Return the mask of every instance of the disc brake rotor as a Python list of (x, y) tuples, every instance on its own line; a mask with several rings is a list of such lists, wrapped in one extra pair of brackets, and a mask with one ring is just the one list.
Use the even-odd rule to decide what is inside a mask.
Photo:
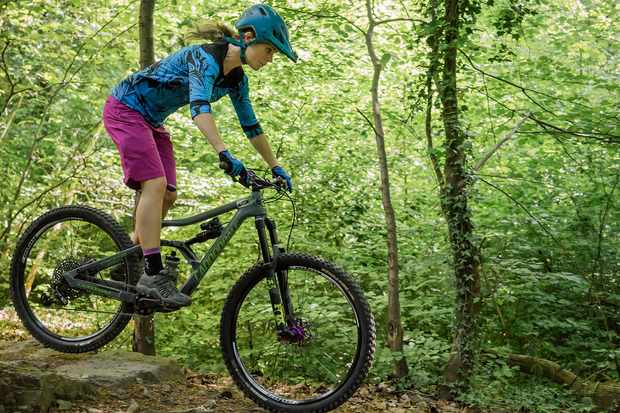
[(309, 343), (312, 338), (311, 329), (311, 323), (307, 321), (301, 319), (297, 319), (294, 323), (286, 327), (281, 328), (278, 332), (278, 337), (279, 341), (284, 343), (291, 344), (296, 344), (302, 346)]

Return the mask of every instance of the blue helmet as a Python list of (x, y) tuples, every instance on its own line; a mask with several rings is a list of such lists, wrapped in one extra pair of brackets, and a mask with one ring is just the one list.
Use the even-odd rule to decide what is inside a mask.
[(295, 63), (298, 55), (294, 52), (290, 43), (288, 30), (286, 25), (281, 17), (274, 9), (267, 5), (262, 4), (258, 4), (252, 6), (245, 11), (235, 25), (240, 34), (247, 29), (251, 29), (255, 35), (255, 39), (246, 44), (235, 39), (227, 38), (229, 42), (241, 47), (242, 60), (245, 60), (245, 48), (254, 43), (269, 43)]

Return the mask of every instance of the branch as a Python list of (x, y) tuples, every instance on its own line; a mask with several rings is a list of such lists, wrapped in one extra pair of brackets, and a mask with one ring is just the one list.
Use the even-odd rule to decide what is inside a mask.
[(428, 155), (431, 161), (441, 193), (445, 192), (444, 191), (444, 179), (439, 162), (438, 158), (434, 152), (433, 140), (432, 135), (432, 122), (431, 114), (433, 97), (432, 92), (428, 97), (427, 107), (425, 119), (425, 127), (427, 142), (427, 147)]
[(473, 168), (475, 172), (479, 171), (494, 153), (504, 144), (513, 138), (521, 127), (530, 116), (531, 115), (528, 111), (521, 120), (516, 124), (514, 128), (501, 139), (494, 147), (489, 150), (486, 154)]
[[(23, 100), (23, 96), (21, 96), (16, 105), (16, 106), (12, 112), (9, 116), (7, 121), (5, 127), (4, 131), (0, 134), (0, 143), (7, 136), (9, 129), (10, 131), (11, 126), (14, 121), (16, 114)], [(0, 114), (4, 112), (0, 111)]]
[(12, 89), (15, 85), (12, 81), (9, 73), (8, 72), (6, 63), (5, 58), (5, 54), (11, 42), (7, 41), (1, 53), (2, 67), (8, 82), (11, 85)]
[[(459, 49), (460, 53), (464, 55), (473, 69), (485, 75), (519, 89), (532, 103), (540, 108), (544, 111), (558, 117), (554, 112), (545, 107), (531, 96), (528, 92), (535, 93), (553, 100), (567, 101), (572, 104), (594, 111), (591, 107), (574, 101), (569, 101), (565, 99), (532, 89), (518, 84), (511, 81), (489, 73), (484, 71), (475, 65), (471, 58), (462, 50)], [(620, 143), (620, 136), (604, 133), (572, 132), (549, 124), (548, 125), (574, 135), (584, 137), (589, 137), (601, 140), (598, 136), (602, 136), (607, 138), (606, 140), (608, 143)], [(574, 125), (574, 123), (569, 120), (568, 122)], [(618, 142), (614, 142), (614, 138), (618, 140)], [(532, 116), (532, 120), (536, 120)]]
[[(465, 56), (471, 67), (475, 70), (483, 74), (492, 78), (510, 85), (524, 92), (529, 91), (549, 98), (555, 100), (566, 100), (558, 97), (523, 86), (506, 79), (500, 77), (486, 72), (477, 66), (473, 61), (462, 49), (458, 49), (461, 54)], [(577, 102), (569, 101), (572, 103), (582, 106), (591, 110), (591, 108), (586, 105), (581, 104)]]
[(434, 152), (432, 133), (432, 104), (433, 100), (432, 81), (432, 75), (430, 68), (427, 75), (427, 104), (425, 118), (425, 129), (427, 140), (427, 147), (428, 155), (431, 161), (441, 193), (444, 193), (444, 179), (439, 162), (435, 153)]
[(336, 19), (343, 20), (345, 21), (354, 28), (365, 36), (366, 32), (362, 28), (358, 26), (352, 21), (344, 16), (337, 13), (329, 14), (323, 14), (320, 12), (315, 12), (307, 9), (299, 8), (298, 9), (294, 8), (286, 8), (282, 7), (279, 9), (285, 10), (297, 14), (304, 14), (309, 15), (313, 17), (319, 18)]
[[(429, 54), (430, 64), (427, 73), (426, 85), (427, 93), (427, 104), (425, 118), (425, 128), (427, 140), (427, 149), (439, 187), (439, 191), (441, 194), (445, 193), (445, 181), (438, 158), (434, 152), (432, 132), (432, 116), (433, 90), (432, 86), (434, 79), (437, 83), (437, 70), (439, 55), (439, 49), (438, 45), (439, 39), (439, 34), (435, 31), (430, 36), (430, 40), (431, 50)], [(431, 23), (435, 23), (437, 19), (436, 11), (437, 5), (437, 0), (434, 0), (430, 6)], [(437, 90), (441, 93), (440, 85), (436, 83)]]
[[(558, 134), (563, 134), (596, 140), (605, 143), (616, 144), (620, 144), (620, 136), (617, 136), (608, 134), (588, 133), (584, 132), (567, 130), (560, 127), (541, 120), (531, 113), (529, 119), (533, 120), (539, 126), (547, 133), (551, 135)], [(489, 99), (490, 99), (510, 112), (519, 112), (519, 110), (510, 107), (498, 99), (497, 99), (488, 94)], [(530, 131), (528, 132), (518, 132), (521, 133), (533, 133)], [(550, 131), (546, 128), (554, 129)]]
[(127, 32), (135, 27), (139, 23), (135, 23), (122, 30), (121, 32), (117, 33), (115, 37), (107, 42), (101, 47), (92, 53), (85, 62), (83, 62), (71, 76), (66, 81), (66, 74), (60, 84), (59, 91), (63, 87), (71, 83), (73, 78), (82, 70), (82, 68), (89, 64), (101, 51), (105, 50), (108, 46), (116, 41), (118, 41), (120, 36)]
[(374, 24), (376, 26), (393, 22), (398, 22), (402, 21), (414, 23), (415, 26), (415, 23), (425, 24), (428, 23), (422, 20), (409, 18), (392, 18), (394, 19), (390, 19), (375, 21)]
[(8, 106), (9, 102), (14, 95), (15, 85), (11, 79), (7, 66), (5, 59), (5, 53), (9, 46), (9, 42), (7, 41), (3, 49), (1, 54), (2, 68), (4, 72), (8, 82), (10, 86), (7, 97), (1, 110), (0, 111), (0, 115), (2, 115)]
[[(95, 32), (88, 38), (83, 41), (78, 48), (72, 60), (66, 70), (63, 78), (61, 82), (62, 84), (66, 79), (66, 78), (77, 59), (81, 51), (85, 46), (88, 41), (93, 38), (102, 31), (118, 17), (122, 13), (131, 6), (139, 0), (134, 0), (129, 2), (126, 6), (122, 8), (105, 23)], [(76, 72), (77, 73), (81, 69), (82, 65)]]
[(620, 144), (620, 136), (608, 134), (594, 134), (585, 132), (577, 131), (571, 131), (549, 123), (545, 121), (539, 119), (532, 115), (530, 118), (539, 125), (544, 128), (547, 127), (564, 134), (580, 137), (589, 138), (608, 143), (613, 144)]
[(547, 235), (553, 239), (553, 240), (559, 247), (564, 248), (564, 247), (551, 233), (545, 226), (542, 222), (531, 213), (529, 211), (524, 205), (513, 197), (508, 193), (499, 187), (493, 184), (478, 176), (478, 180), (479, 179), (486, 184), (502, 193), (506, 196), (518, 206), (540, 226)]
[(567, 191), (567, 188), (551, 184), (547, 182), (539, 180), (528, 179), (517, 176), (512, 176), (492, 174), (485, 174), (477, 173), (474, 175), (481, 177), (486, 177), (502, 179), (518, 181), (522, 182), (526, 182), (542, 186), (547, 186), (552, 188), (559, 189)]
[(596, 264), (598, 272), (601, 273), (602, 269), (601, 262), (601, 257), (603, 237), (605, 226), (605, 224), (610, 207), (613, 203), (612, 199), (613, 195), (618, 185), (620, 178), (620, 173), (617, 174), (612, 188), (609, 194), (606, 194), (607, 198), (605, 206), (601, 211), (599, 215), (599, 227), (597, 243), (597, 247)]
[[(294, 120), (290, 123), (289, 128), (292, 128), (296, 123), (299, 119), (301, 117), (303, 108), (307, 105), (307, 100), (304, 100), (299, 108), (296, 108), (295, 113), (296, 111), (297, 115)], [(282, 134), (280, 140), (279, 144), (277, 145), (276, 154), (275, 152), (276, 159), (280, 158), (281, 150), (283, 146), (284, 134)]]
[[(495, 142), (497, 141), (497, 138), (495, 130), (494, 119), (491, 113), (490, 105), (489, 92), (488, 90), (486, 78), (484, 73), (482, 73), (482, 80), (484, 88), (485, 97), (486, 97), (487, 110), (487, 114), (489, 121), (491, 129), (492, 134)], [(512, 119), (512, 115), (510, 119), (511, 121)]]
[(383, 137), (377, 130), (374, 125), (366, 115), (358, 108), (356, 108), (356, 110), (367, 122), (373, 130), (376, 136), (378, 136)]
[[(56, 183), (49, 186), (42, 191), (35, 197), (21, 205), (15, 212), (12, 216), (11, 221), (12, 221), (19, 215), (28, 207), (43, 198), (47, 194), (57, 188), (61, 186), (71, 179), (75, 177), (81, 169), (78, 164), (70, 174)], [(0, 238), (3, 239), (6, 234), (5, 231)], [(8, 226), (6, 230), (11, 230)]]

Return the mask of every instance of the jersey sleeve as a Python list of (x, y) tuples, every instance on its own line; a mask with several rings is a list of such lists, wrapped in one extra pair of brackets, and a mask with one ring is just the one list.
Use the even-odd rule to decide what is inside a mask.
[(210, 99), (212, 95), (214, 84), (220, 70), (219, 66), (213, 57), (201, 48), (196, 48), (189, 51), (187, 57), (189, 84), (189, 103), (192, 118), (202, 113), (211, 113), (211, 108)]
[(255, 115), (249, 96), (249, 84), (247, 76), (244, 74), (243, 78), (238, 87), (230, 92), (229, 95), (241, 126), (245, 134), (249, 138), (253, 138), (263, 133), (263, 131)]

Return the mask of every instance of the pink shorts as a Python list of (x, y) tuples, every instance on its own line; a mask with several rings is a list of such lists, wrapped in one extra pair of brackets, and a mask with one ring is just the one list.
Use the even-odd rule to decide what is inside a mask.
[(176, 191), (176, 164), (172, 145), (169, 134), (164, 127), (155, 128), (144, 119), (141, 114), (123, 104), (111, 95), (106, 101), (103, 113), (104, 126), (114, 142), (119, 152), (124, 175), (124, 183), (133, 190), (141, 189), (141, 182), (152, 179), (162, 177), (166, 178), (168, 191)]

